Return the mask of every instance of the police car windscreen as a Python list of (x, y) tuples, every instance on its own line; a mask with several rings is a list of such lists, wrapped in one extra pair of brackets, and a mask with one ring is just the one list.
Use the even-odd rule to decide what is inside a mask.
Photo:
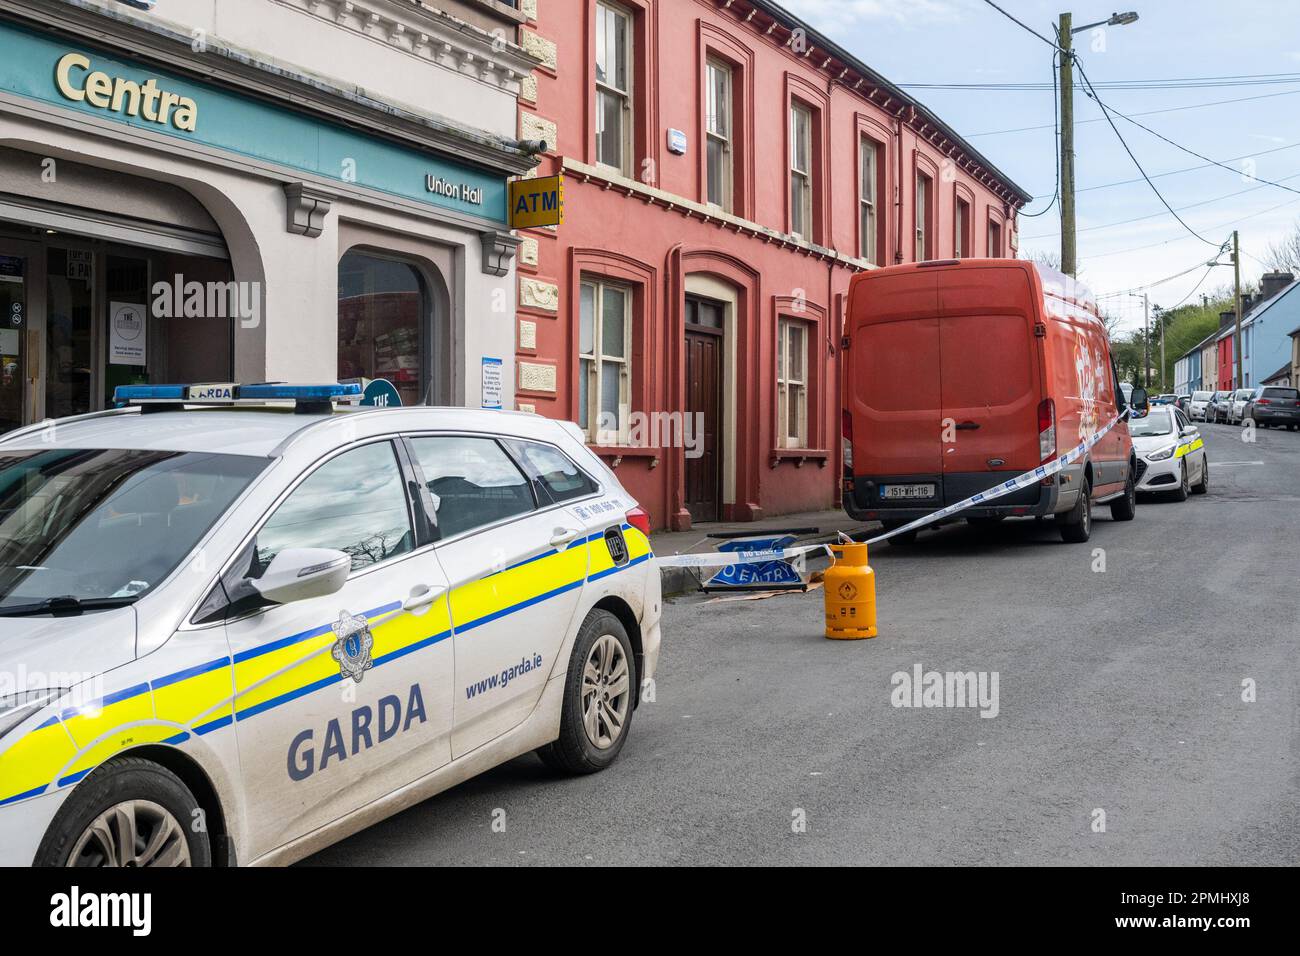
[(220, 454), (98, 449), (54, 449), (0, 453), (0, 615), (29, 612), (50, 601), (87, 602), (90, 607), (129, 603), (164, 580), (267, 463), (265, 459)]
[(1132, 437), (1157, 436), (1170, 435), (1173, 430), (1172, 416), (1167, 410), (1159, 409), (1153, 409), (1147, 417), (1135, 420), (1130, 423), (1130, 432)]

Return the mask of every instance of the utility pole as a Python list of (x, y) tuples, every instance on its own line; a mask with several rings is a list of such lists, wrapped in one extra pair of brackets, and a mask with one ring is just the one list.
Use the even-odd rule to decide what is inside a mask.
[(1160, 393), (1164, 394), (1168, 392), (1166, 381), (1166, 358), (1165, 335), (1165, 323), (1162, 316), (1162, 310), (1158, 305), (1155, 307), (1156, 321), (1158, 322), (1160, 331), (1160, 357), (1161, 361), (1160, 376)]
[(1149, 294), (1144, 292), (1143, 294), (1144, 308), (1144, 381), (1146, 389), (1150, 388), (1150, 346), (1149, 329)]
[(1074, 277), (1077, 271), (1075, 201), (1072, 42), (1072, 13), (1066, 12), (1059, 15), (1058, 38), (1061, 138), (1060, 171), (1061, 261), (1061, 272)]
[(1233, 230), (1233, 255), (1235, 298), (1235, 326), (1236, 370), (1237, 380), (1235, 384), (1236, 389), (1244, 387), (1243, 347), (1242, 338), (1242, 303), (1240, 269), (1239, 236), (1238, 230)]

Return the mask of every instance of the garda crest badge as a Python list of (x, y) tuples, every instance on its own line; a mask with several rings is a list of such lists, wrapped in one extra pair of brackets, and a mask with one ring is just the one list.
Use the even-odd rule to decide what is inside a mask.
[(351, 615), (345, 610), (340, 612), (340, 617), (332, 626), (332, 630), (336, 637), (332, 650), (332, 657), (340, 664), (340, 676), (351, 677), (356, 683), (361, 681), (365, 671), (373, 666), (372, 656), (373, 638), (366, 617)]

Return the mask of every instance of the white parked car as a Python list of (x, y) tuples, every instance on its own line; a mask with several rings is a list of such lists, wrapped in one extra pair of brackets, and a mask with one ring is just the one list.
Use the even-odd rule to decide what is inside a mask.
[(1191, 395), (1188, 405), (1187, 413), (1190, 421), (1208, 421), (1208, 408), (1214, 393), (1210, 391), (1194, 391)]
[(1254, 388), (1241, 388), (1234, 391), (1230, 401), (1228, 424), (1243, 424), (1245, 410), (1254, 394)]
[(1204, 494), (1208, 491), (1209, 471), (1203, 440), (1196, 426), (1191, 423), (1181, 410), (1171, 406), (1153, 406), (1147, 417), (1130, 421), (1130, 432), (1138, 461), (1137, 493), (1167, 493), (1181, 502), (1190, 494)]
[[(331, 398), (356, 396), (357, 386), (143, 386), (118, 391), (135, 406), (21, 430), (0, 438), (0, 674), (23, 676), (0, 691), (0, 864), (107, 865), (287, 864), (504, 761), (533, 750), (560, 772), (589, 773), (609, 766), (626, 742), (642, 682), (654, 675), (660, 648), (661, 583), (649, 549), (647, 518), (600, 460), (585, 447), (576, 426), (526, 414), (459, 409), (331, 407)], [(222, 407), (194, 407), (199, 395)]]

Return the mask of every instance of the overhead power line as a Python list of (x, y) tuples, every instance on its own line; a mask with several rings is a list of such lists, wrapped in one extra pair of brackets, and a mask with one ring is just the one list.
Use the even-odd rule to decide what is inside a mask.
[[(1175, 280), (1207, 266), (1207, 262), (1201, 261), (1180, 272), (1152, 282), (1127, 289), (1095, 295), (1097, 299), (1109, 298), (1144, 291)], [(1215, 258), (1216, 262), (1225, 251), (1230, 240), (1226, 240), (1224, 245), (1220, 247), (1219, 254)]]
[[(1300, 197), (1227, 221), (1218, 223), (1208, 228), (1212, 231), (1235, 226), (1245, 221), (1300, 203)], [(1169, 239), (1162, 240), (1134, 247), (1100, 253), (1086, 257), (1089, 261), (1158, 247), (1182, 240), (1183, 236), (1176, 236)]]
[[(1184, 111), (1270, 98), (1300, 94), (1300, 89), (1242, 97), (1136, 112), (1128, 115), (1133, 116), (1145, 116)], [(1055, 128), (1050, 123), (969, 134), (964, 134), (965, 138), (971, 138), (1042, 130)], [(1104, 122), (1104, 116), (1075, 121), (1075, 126)]]
[(1087, 89), (1088, 93), (1102, 109), (1108, 120), (1110, 126), (1139, 172), (1160, 201), (1169, 212), (1189, 233), (1208, 245), (1218, 246), (1194, 230), (1183, 220), (1163, 196), (1147, 174), (1109, 115), (1111, 110), (1098, 96), (1078, 57), (1071, 53), (1076, 68)]
[[(1300, 143), (1294, 143), (1218, 161), (1224, 163), (1237, 162), (1246, 159), (1251, 159), (1282, 151), (1300, 148)], [(1076, 189), (1076, 193), (1086, 192), (1143, 182), (1141, 177), (1095, 185)], [(1208, 162), (1199, 165), (1151, 174), (1150, 178), (1155, 179), (1213, 167), (1215, 163)], [(1048, 198), (1044, 195), (1032, 197), (1036, 199)]]
[[(1265, 188), (1267, 184), (1261, 184), (1231, 193), (1219, 196), (1178, 207), (1176, 212), (1181, 212), (1239, 196)], [(1125, 225), (1160, 217), (1163, 213), (1156, 213), (1123, 220), (1075, 229), (1078, 233), (1093, 231)], [(1040, 239), (1051, 238), (1060, 234), (1058, 233), (1041, 234), (1030, 236), (1022, 236), (1021, 239)], [(1300, 172), (1282, 179), (1294, 179), (1300, 177)]]
[[(1053, 139), (1055, 156), (1054, 168), (1056, 180), (1051, 200), (1045, 208), (1033, 213), (1019, 212), (1017, 216), (1025, 218), (1035, 218), (1046, 214), (1056, 205), (1060, 197), (1061, 175), (1060, 150), (1060, 131), (1059, 98), (1054, 94), (1053, 99), (1054, 135)], [(1060, 51), (1054, 50), (1051, 63), (1054, 90), (1055, 90)]]
[(1057, 50), (1058, 46), (1057, 42), (1036, 31), (1021, 20), (1010, 13), (992, 0), (984, 0), (987, 4), (1024, 30), (1044, 43)]

